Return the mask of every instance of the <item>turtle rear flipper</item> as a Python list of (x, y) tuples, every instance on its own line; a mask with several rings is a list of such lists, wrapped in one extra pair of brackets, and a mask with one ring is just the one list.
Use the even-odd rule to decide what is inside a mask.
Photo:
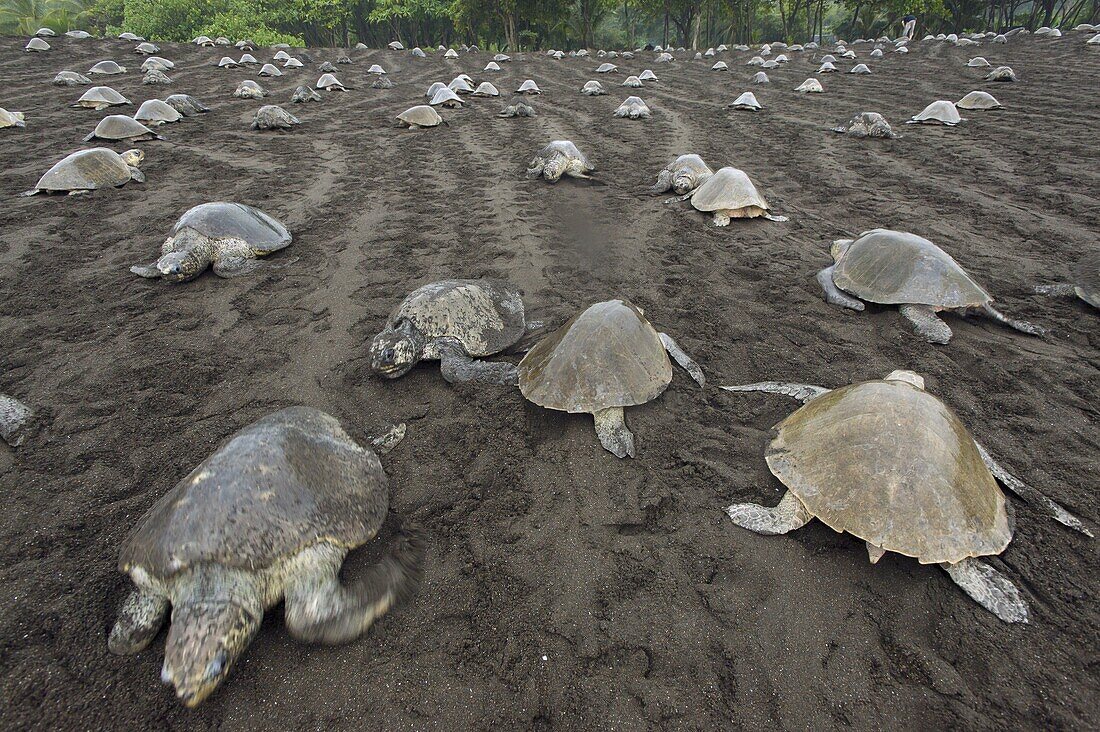
[(979, 604), (992, 612), (1005, 623), (1029, 623), (1028, 605), (1014, 584), (1006, 577), (988, 564), (972, 558), (953, 564), (944, 563), (940, 565), (949, 575), (955, 583)]
[(835, 264), (819, 271), (815, 277), (823, 289), (826, 301), (830, 304), (858, 311), (866, 309), (864, 303), (842, 292), (836, 285), (833, 279), (833, 275), (835, 268)]
[(673, 358), (696, 382), (701, 387), (705, 386), (705, 376), (697, 363), (683, 351), (673, 338), (665, 332), (659, 332), (658, 334), (666, 350)]
[(648, 189), (651, 194), (659, 194), (664, 193), (670, 190), (672, 186), (672, 172), (668, 169), (661, 171), (655, 184)]
[(169, 605), (167, 597), (150, 593), (135, 587), (120, 608), (118, 618), (109, 636), (108, 648), (114, 655), (133, 655), (145, 649), (158, 633), (167, 616)]
[(633, 435), (625, 423), (623, 409), (622, 407), (614, 407), (594, 413), (595, 429), (600, 441), (604, 448), (619, 458), (634, 457), (636, 453)]
[(771, 508), (749, 503), (730, 505), (725, 512), (735, 524), (759, 534), (770, 535), (786, 534), (803, 526), (814, 518), (794, 493), (788, 491), (777, 505)]
[(1016, 330), (1030, 335), (1041, 336), (1045, 334), (1045, 329), (1041, 327), (1022, 320), (1018, 320), (1005, 315), (996, 309), (991, 304), (987, 303), (982, 306), (982, 311), (989, 317)]
[(795, 383), (771, 382), (758, 382), (752, 384), (728, 386), (719, 386), (720, 389), (731, 392), (761, 392), (778, 394), (790, 397), (805, 403), (816, 397), (829, 392), (830, 389), (814, 385)]
[(518, 385), (518, 369), (512, 363), (484, 361), (471, 358), (467, 353), (461, 342), (454, 338), (438, 338), (435, 343), (440, 352), (441, 371), (447, 383), (485, 383), (513, 386)]
[(131, 179), (136, 182), (141, 183), (146, 182), (146, 177), (144, 173), (139, 169), (131, 166)]
[(935, 309), (926, 305), (904, 304), (898, 308), (902, 315), (912, 323), (917, 333), (927, 341), (938, 344), (946, 344), (951, 340), (952, 332), (950, 328), (936, 313)]
[(155, 262), (147, 265), (135, 265), (130, 267), (130, 271), (135, 274), (142, 277), (152, 279), (156, 279), (162, 276)]

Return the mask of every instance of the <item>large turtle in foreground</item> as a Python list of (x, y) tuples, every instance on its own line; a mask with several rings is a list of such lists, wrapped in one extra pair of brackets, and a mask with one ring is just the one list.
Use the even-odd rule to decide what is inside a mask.
[[(109, 651), (123, 656), (140, 652), (154, 639), (172, 607), (161, 679), (174, 686), (178, 698), (190, 708), (198, 704), (220, 684), (260, 628), (265, 611), (285, 599), (285, 621), (290, 634), (301, 641), (329, 644), (349, 642), (363, 634), (375, 620), (416, 589), (423, 552), (422, 541), (415, 531), (398, 537), (380, 562), (354, 582), (342, 584), (339, 574), (346, 554), (375, 537), (388, 512), (387, 478), (375, 452), (352, 441), (335, 418), (310, 407), (292, 407), (275, 412), (242, 429), (165, 495), (139, 520), (120, 550), (119, 567), (136, 585), (122, 605), (108, 641)], [(403, 425), (373, 442), (374, 449), (383, 454), (402, 439)]]
[(603, 447), (619, 458), (635, 456), (634, 439), (624, 420), (623, 408), (647, 403), (664, 392), (673, 375), (668, 353), (702, 386), (706, 383), (702, 370), (667, 334), (656, 331), (640, 309), (625, 299), (616, 299), (591, 305), (529, 351), (519, 365), (519, 386), (525, 398), (541, 407), (573, 413), (593, 414), (597, 434)]
[(542, 326), (537, 322), (527, 323), (521, 292), (509, 283), (499, 280), (480, 279), (476, 280), (447, 280), (423, 285), (408, 295), (391, 313), (383, 330), (374, 337), (369, 350), (371, 371), (393, 380), (404, 375), (422, 360), (439, 360), (444, 378), (450, 383), (474, 381), (512, 385), (517, 384), (517, 371), (513, 364), (475, 360), (503, 352), (516, 344), (526, 333)]
[(262, 211), (243, 204), (227, 202), (213, 202), (195, 206), (183, 214), (174, 226), (161, 248), (161, 257), (153, 264), (132, 266), (129, 271), (146, 278), (163, 278), (172, 282), (181, 282), (195, 278), (211, 265), (215, 274), (226, 278), (239, 276), (251, 272), (259, 266), (257, 258), (285, 248), (292, 242), (292, 235), (281, 223)]
[(1075, 296), (1095, 308), (1100, 308), (1100, 252), (1094, 252), (1081, 258), (1074, 269), (1072, 282), (1047, 285), (1039, 285), (1035, 287), (1035, 293), (1056, 296)]
[(572, 141), (564, 140), (557, 140), (548, 144), (532, 159), (526, 172), (528, 177), (535, 178), (541, 176), (549, 182), (555, 183), (564, 175), (580, 178), (590, 178), (589, 173), (596, 169)]
[(679, 156), (659, 173), (656, 184), (650, 188), (650, 192), (656, 194), (664, 193), (671, 189), (678, 195), (684, 195), (700, 186), (713, 175), (713, 171), (698, 154), (685, 154)]
[(776, 507), (748, 504), (731, 504), (725, 511), (736, 524), (761, 534), (783, 534), (801, 527), (815, 517), (836, 531), (848, 532), (865, 541), (871, 562), (875, 563), (887, 550), (916, 558), (923, 564), (939, 564), (968, 595), (1006, 622), (1028, 622), (1028, 606), (1016, 587), (994, 568), (976, 558), (1002, 553), (1013, 536), (1013, 516), (995, 478), (1020, 496), (1041, 506), (1061, 523), (1092, 536), (1079, 520), (1053, 501), (1008, 473), (972, 438), (965, 426), (945, 404), (924, 390), (924, 378), (913, 372), (899, 369), (880, 380), (867, 381), (833, 390), (806, 384), (769, 382), (721, 388), (734, 392), (759, 391), (787, 395), (803, 401), (805, 405), (774, 427), (776, 435), (767, 449), (766, 460), (772, 473), (789, 489)]
[(933, 343), (947, 344), (952, 336), (951, 328), (937, 316), (938, 311), (979, 309), (988, 316), (1019, 331), (1032, 335), (1043, 335), (1043, 329), (1027, 322), (1010, 318), (992, 307), (993, 298), (958, 265), (952, 257), (930, 241), (914, 234), (886, 229), (872, 229), (854, 238), (834, 241), (830, 252), (836, 263), (818, 272), (817, 278), (829, 303), (858, 311), (864, 310), (864, 303), (856, 298), (883, 305), (899, 305), (900, 313), (911, 322), (920, 336)]
[(28, 196), (39, 193), (64, 192), (74, 195), (101, 188), (121, 186), (130, 181), (145, 182), (145, 175), (137, 168), (144, 159), (144, 153), (136, 148), (119, 154), (109, 149), (100, 147), (74, 152), (54, 165), (42, 176), (33, 189), (22, 194)]

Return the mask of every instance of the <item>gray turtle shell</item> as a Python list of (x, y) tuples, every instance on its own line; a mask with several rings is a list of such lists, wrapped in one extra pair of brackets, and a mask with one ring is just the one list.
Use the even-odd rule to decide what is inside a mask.
[(123, 115), (109, 115), (99, 122), (93, 132), (88, 135), (85, 140), (96, 138), (111, 140), (120, 140), (136, 138), (148, 135), (154, 138), (163, 139), (150, 129), (133, 118)]
[(58, 73), (52, 83), (59, 86), (73, 86), (90, 84), (92, 81), (85, 76), (75, 72), (65, 70)]
[(769, 206), (747, 175), (741, 170), (731, 167), (723, 167), (713, 174), (695, 191), (690, 200), (694, 208), (702, 212), (721, 211), (728, 211), (739, 217), (750, 217), (764, 214), (769, 210)]
[(85, 91), (77, 101), (76, 106), (92, 106), (100, 104), (117, 105), (131, 104), (131, 102), (120, 93), (110, 87), (104, 86), (96, 86)]
[(439, 114), (431, 107), (427, 105), (418, 105), (407, 110), (398, 115), (397, 119), (411, 126), (426, 127), (433, 127), (438, 125), (443, 121)]
[(590, 171), (595, 169), (588, 159), (576, 146), (572, 141), (566, 140), (557, 140), (549, 143), (538, 153), (532, 162), (533, 165), (540, 160), (545, 161), (549, 160), (556, 154), (560, 154), (565, 156), (570, 159), (580, 160), (584, 165), (586, 169)]
[(883, 229), (874, 229), (860, 235), (838, 258), (833, 273), (833, 280), (837, 287), (867, 301), (882, 304), (922, 304), (942, 308), (974, 307), (992, 302), (992, 297), (979, 285), (944, 251), (928, 240), (910, 233)]
[(1100, 308), (1100, 252), (1095, 252), (1080, 259), (1074, 271), (1075, 292), (1080, 298), (1094, 307)]
[(292, 235), (280, 222), (262, 211), (247, 205), (229, 202), (210, 202), (193, 207), (181, 216), (170, 232), (173, 237), (186, 227), (211, 239), (239, 239), (246, 242), (257, 252), (268, 253), (283, 249), (291, 243)]
[(193, 116), (202, 113), (208, 112), (209, 108), (205, 106), (202, 102), (189, 95), (183, 94), (172, 94), (165, 98), (164, 102), (186, 117)]
[(522, 393), (531, 402), (547, 408), (574, 413), (593, 413), (612, 407), (626, 407), (645, 403), (660, 395), (672, 380), (672, 367), (659, 335), (637, 307), (624, 298), (593, 304), (536, 345), (519, 364), (519, 382)]
[(510, 283), (491, 279), (449, 280), (427, 284), (413, 291), (392, 311), (386, 327), (392, 329), (402, 320), (410, 321), (428, 340), (446, 336), (459, 339), (470, 356), (481, 357), (498, 353), (516, 343), (526, 332), (525, 312), (521, 292)]
[(126, 573), (136, 566), (165, 579), (200, 562), (250, 570), (263, 569), (312, 545), (325, 541), (352, 548), (371, 540), (382, 523), (388, 509), (387, 478), (375, 453), (353, 442), (334, 417), (309, 407), (292, 407), (275, 412), (242, 429), (152, 506), (130, 533), (120, 552), (119, 568)]
[(45, 191), (58, 191), (91, 190), (111, 186), (120, 186), (131, 180), (131, 169), (119, 154), (109, 149), (100, 147), (74, 152), (51, 167), (36, 184), (35, 189)]
[(105, 60), (97, 63), (90, 68), (88, 73), (93, 74), (100, 74), (111, 75), (124, 73), (126, 69), (112, 60)]
[(143, 102), (134, 115), (134, 119), (141, 122), (164, 123), (172, 123), (180, 120), (182, 116), (180, 112), (166, 102), (156, 99), (151, 99)]

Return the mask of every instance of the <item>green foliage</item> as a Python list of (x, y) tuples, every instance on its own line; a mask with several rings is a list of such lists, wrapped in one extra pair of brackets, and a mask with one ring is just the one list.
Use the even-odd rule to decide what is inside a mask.
[(0, 33), (26, 35), (34, 34), (39, 28), (46, 27), (59, 33), (79, 27), (87, 19), (88, 14), (84, 4), (78, 0), (0, 0)]
[(281, 32), (268, 24), (271, 19), (277, 19), (286, 3), (272, 2), (269, 8), (265, 3), (246, 0), (124, 0), (123, 28), (153, 40), (185, 42), (204, 34), (213, 37), (221, 35), (234, 39), (248, 38), (259, 44), (288, 43), (292, 45), (305, 45), (301, 36)]

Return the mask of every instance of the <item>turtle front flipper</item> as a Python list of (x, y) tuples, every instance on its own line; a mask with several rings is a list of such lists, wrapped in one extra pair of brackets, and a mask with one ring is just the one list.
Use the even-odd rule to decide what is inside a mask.
[(1029, 623), (1028, 605), (1016, 587), (1009, 579), (989, 565), (971, 557), (954, 564), (944, 563), (940, 565), (950, 576), (954, 582), (979, 604), (992, 612), (1003, 621), (1009, 623)]
[(1071, 283), (1055, 283), (1057, 284), (1040, 285), (1036, 285), (1033, 290), (1036, 294), (1040, 294), (1049, 296), (1068, 297), (1076, 295), (1075, 285)]
[(819, 270), (816, 276), (817, 281), (821, 286), (824, 292), (826, 301), (831, 304), (850, 309), (861, 311), (865, 309), (864, 303), (848, 295), (840, 290), (835, 284), (833, 276), (835, 265)]
[(255, 252), (247, 242), (237, 239), (226, 239), (218, 242), (214, 249), (214, 260), (212, 268), (215, 274), (220, 277), (227, 278), (238, 277), (249, 273), (260, 267)]
[(602, 446), (618, 458), (635, 457), (635, 447), (633, 435), (625, 423), (623, 407), (612, 407), (594, 413), (595, 429)]
[(681, 367), (685, 369), (698, 384), (701, 387), (705, 386), (705, 375), (697, 363), (681, 349), (674, 339), (668, 334), (660, 331), (658, 334), (666, 350)]
[(652, 194), (659, 194), (664, 193), (670, 190), (672, 186), (672, 172), (665, 168), (658, 176), (657, 182), (648, 190)]
[(518, 369), (511, 363), (481, 361), (470, 357), (460, 342), (453, 338), (440, 338), (435, 341), (440, 357), (442, 374), (449, 383), (467, 383), (471, 382), (497, 384), (505, 386), (518, 386)]
[(398, 445), (404, 439), (407, 430), (405, 423), (400, 423), (385, 433), (371, 440), (371, 444), (373, 448), (378, 455), (385, 455)]
[(148, 592), (140, 588), (134, 588), (122, 605), (116, 622), (109, 636), (108, 647), (111, 653), (118, 655), (132, 655), (144, 650), (160, 630), (166, 618), (169, 605), (168, 598)]
[(285, 616), (288, 629), (292, 636), (302, 641), (329, 644), (345, 643), (356, 639), (393, 606), (414, 594), (418, 586), (426, 544), (418, 531), (406, 529), (396, 540), (388, 554), (353, 583), (345, 587), (340, 583), (338, 575), (344, 553), (331, 545), (318, 545), (302, 552), (294, 576), (289, 578), (285, 596)]
[(769, 382), (758, 382), (752, 384), (728, 386), (722, 386), (718, 388), (731, 392), (763, 392), (784, 395), (798, 400), (805, 403), (823, 394), (828, 393), (830, 389), (819, 386), (795, 383)]
[(988, 316), (997, 321), (1012, 328), (1030, 335), (1041, 336), (1046, 332), (1044, 328), (1030, 323), (1026, 321), (1014, 319), (1007, 316), (1000, 312), (991, 305), (987, 303), (981, 307), (984, 313)]
[(1092, 531), (1086, 527), (1080, 519), (1038, 490), (1028, 485), (1010, 473), (996, 462), (984, 447), (979, 443), (975, 442), (978, 452), (989, 471), (1007, 488), (1016, 495), (1033, 505), (1044, 508), (1049, 515), (1062, 524), (1090, 537), (1094, 536)]
[(536, 178), (541, 175), (545, 166), (545, 160), (540, 159), (536, 159), (531, 167), (526, 170), (526, 174), (528, 178)]
[(814, 517), (793, 493), (789, 491), (784, 494), (778, 505), (772, 508), (750, 503), (733, 504), (726, 508), (726, 513), (735, 524), (759, 534), (770, 535), (784, 534), (802, 527)]
[(938, 316), (933, 308), (926, 305), (904, 304), (899, 307), (900, 313), (911, 322), (919, 336), (932, 343), (947, 344), (953, 335), (950, 327)]
[(130, 267), (130, 271), (135, 274), (145, 278), (154, 279), (161, 278), (161, 273), (155, 262), (147, 265), (135, 265)]

